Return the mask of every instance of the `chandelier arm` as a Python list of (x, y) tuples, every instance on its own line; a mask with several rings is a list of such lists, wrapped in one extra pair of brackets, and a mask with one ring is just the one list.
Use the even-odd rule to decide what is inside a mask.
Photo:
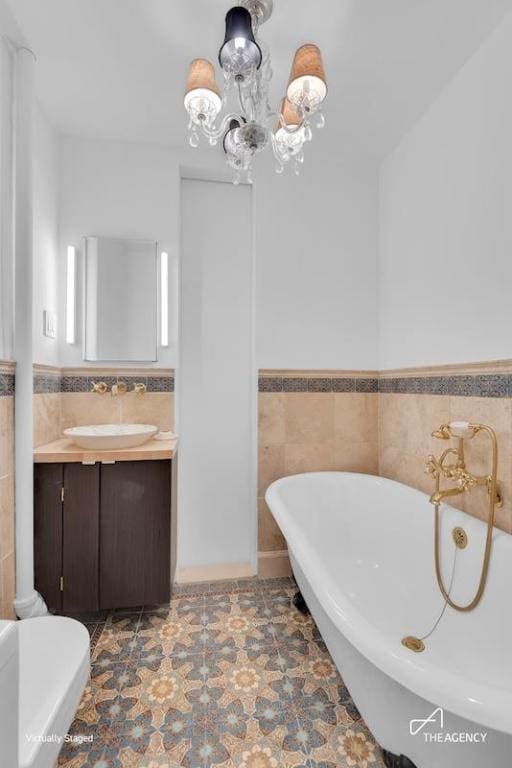
[(208, 126), (204, 120), (200, 124), (200, 128), (202, 132), (207, 138), (218, 139), (227, 131), (229, 124), (232, 120), (236, 120), (240, 123), (242, 121), (242, 117), (240, 114), (232, 112), (224, 116), (219, 126), (216, 129), (215, 125)]
[(247, 117), (248, 116), (250, 120), (254, 120), (254, 115), (252, 111), (250, 113), (247, 108), (242, 91), (241, 82), (238, 82), (237, 85), (238, 98), (241, 111), (242, 114)]
[(280, 127), (284, 129), (288, 134), (296, 134), (306, 125), (306, 119), (302, 114), (300, 123), (296, 125), (288, 125), (285, 121), (281, 112), (278, 116)]

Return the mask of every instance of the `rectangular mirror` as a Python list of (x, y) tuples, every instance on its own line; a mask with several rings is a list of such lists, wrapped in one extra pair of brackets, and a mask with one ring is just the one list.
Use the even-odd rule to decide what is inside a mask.
[(157, 360), (157, 303), (158, 289), (157, 266), (157, 242), (151, 241), (96, 237), (85, 237), (84, 245), (84, 361), (122, 362), (153, 362)]

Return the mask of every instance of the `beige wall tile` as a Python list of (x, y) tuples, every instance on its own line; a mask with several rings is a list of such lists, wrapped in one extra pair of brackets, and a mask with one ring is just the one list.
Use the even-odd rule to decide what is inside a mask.
[(287, 551), (281, 552), (264, 552), (260, 551), (258, 559), (258, 575), (262, 578), (268, 578), (287, 577), (292, 575), (292, 570)]
[(287, 393), (285, 397), (285, 416), (286, 444), (292, 444), (321, 443), (334, 437), (334, 395), (330, 393)]
[(61, 393), (34, 394), (34, 446), (37, 447), (59, 439), (62, 435), (61, 428)]
[(0, 477), (12, 475), (14, 470), (14, 410), (13, 397), (0, 397)]
[(131, 392), (119, 398), (120, 402), (120, 406), (121, 420), (126, 423), (139, 423), (154, 424), (159, 427), (161, 431), (167, 431), (174, 428), (174, 393), (146, 393), (142, 396)]
[(339, 471), (354, 472), (368, 474), (378, 474), (378, 449), (376, 440), (365, 442), (357, 442), (336, 437), (334, 444), (334, 469)]
[(321, 443), (309, 442), (298, 444), (285, 444), (285, 475), (292, 475), (306, 472), (327, 471), (333, 471), (337, 468), (334, 453), (334, 439), (329, 439)]
[(270, 483), (282, 476), (313, 471), (329, 471), (340, 470), (376, 473), (378, 469), (377, 419), (378, 413), (378, 395), (361, 393), (260, 393), (258, 398), (259, 412), (259, 533), (259, 551), (265, 553), (279, 552), (285, 545), (263, 501), (264, 492)]
[(286, 542), (265, 501), (264, 498), (258, 498), (258, 551), (281, 551), (286, 549)]
[(143, 395), (137, 395), (131, 392), (121, 396), (114, 397), (109, 393), (102, 395), (94, 393), (61, 393), (61, 426), (63, 430), (69, 427), (95, 423), (147, 423), (154, 424), (162, 430), (172, 429), (174, 424), (174, 393), (147, 393)]
[[(499, 458), (498, 469), (498, 478), (505, 503), (512, 507), (512, 401), (507, 398), (466, 398), (450, 397), (450, 420), (467, 420), (472, 422), (485, 424), (493, 428), (497, 434)], [(485, 434), (480, 433), (465, 443), (465, 458), (469, 470), (475, 474), (485, 475), (491, 471), (491, 443)], [(475, 510), (482, 507), (482, 497), (486, 502), (485, 493), (478, 493), (472, 491), (467, 497), (468, 506), (467, 510), (482, 516)]]
[(13, 607), (15, 595), (15, 560), (14, 551), (0, 561), (2, 593), (1, 592), (0, 614), (1, 618), (12, 619), (15, 617)]
[(10, 475), (0, 479), (0, 560), (14, 551), (15, 543), (15, 522), (14, 499), (14, 476)]
[(103, 395), (93, 393), (61, 393), (61, 426), (62, 430), (70, 427), (90, 424), (111, 423), (116, 423), (120, 421), (120, 411), (119, 398), (113, 398), (109, 392)]
[[(429, 453), (438, 456), (447, 445), (432, 437), (431, 432), (441, 424), (453, 420), (465, 420), (487, 424), (497, 431), (500, 457), (498, 478), (505, 502), (504, 509), (496, 511), (495, 525), (507, 531), (511, 531), (512, 487), (512, 402), (505, 398), (452, 397), (448, 396), (379, 394), (379, 473), (383, 476), (395, 479), (430, 494), (433, 490), (433, 481), (424, 471), (424, 462)], [(487, 474), (490, 470), (490, 445), (484, 435), (478, 435), (472, 440), (466, 442), (465, 450), (466, 462), (470, 471), (476, 474)], [(451, 500), (452, 504), (483, 520), (487, 519), (488, 503), (485, 489), (473, 489), (472, 491)]]
[(285, 475), (285, 466), (284, 459), (285, 453), (283, 444), (278, 446), (260, 446), (258, 452), (258, 497), (264, 497), (266, 490), (271, 483)]
[(334, 393), (334, 420), (336, 437), (346, 443), (350, 441), (362, 443), (376, 442), (378, 394), (352, 393)]
[(286, 395), (283, 393), (259, 393), (258, 398), (258, 441), (260, 445), (269, 445), (284, 444), (286, 439), (285, 422), (285, 401)]

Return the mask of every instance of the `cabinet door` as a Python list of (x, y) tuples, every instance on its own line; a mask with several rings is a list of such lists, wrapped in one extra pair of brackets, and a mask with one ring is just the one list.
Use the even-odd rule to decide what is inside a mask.
[(43, 597), (50, 611), (54, 613), (60, 613), (62, 609), (61, 577), (62, 573), (62, 506), (63, 466), (60, 462), (56, 464), (34, 464), (34, 543), (35, 587)]
[(67, 614), (94, 612), (99, 609), (99, 587), (98, 583), (99, 557), (99, 465), (86, 465), (71, 463), (64, 465), (63, 555), (63, 612)]
[(167, 602), (170, 598), (170, 522), (171, 462), (166, 460), (153, 461), (118, 462), (112, 465), (101, 465), (100, 578), (100, 608), (131, 607), (146, 604)]

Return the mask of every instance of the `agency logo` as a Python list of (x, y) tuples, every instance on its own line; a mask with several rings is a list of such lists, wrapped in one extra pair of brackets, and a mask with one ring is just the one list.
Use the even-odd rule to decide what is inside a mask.
[(444, 727), (444, 713), (443, 708), (439, 707), (434, 710), (430, 716), (424, 719), (412, 719), (409, 725), (410, 735), (415, 736), (418, 734), (430, 723), (437, 723), (442, 731)]
[(485, 744), (488, 736), (488, 732), (472, 731), (445, 731), (444, 724), (445, 718), (444, 711), (441, 707), (437, 707), (428, 717), (421, 719), (411, 719), (409, 723), (410, 736), (421, 736), (425, 742), (434, 743), (480, 743)]

